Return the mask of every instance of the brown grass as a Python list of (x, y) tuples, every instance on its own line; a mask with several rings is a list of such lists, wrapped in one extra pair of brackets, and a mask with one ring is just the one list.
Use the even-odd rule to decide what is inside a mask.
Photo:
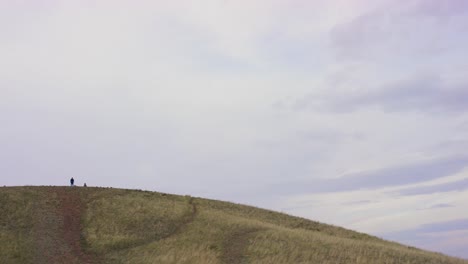
[[(65, 195), (75, 193), (80, 198), (72, 203), (80, 203), (83, 208), (80, 212), (81, 229), (72, 232), (80, 232), (81, 241), (80, 250), (103, 263), (286, 263), (449, 263), (468, 263), (467, 261), (417, 249), (386, 241), (368, 235), (321, 223), (270, 211), (247, 206), (212, 200), (133, 190), (112, 189), (102, 188), (56, 187)], [(60, 210), (63, 199), (46, 191), (48, 187), (9, 187), (0, 189), (0, 263), (47, 263), (49, 257), (36, 253), (51, 245), (67, 244), (67, 237), (59, 235), (58, 228), (52, 225), (60, 225), (60, 221), (68, 211)], [(46, 222), (40, 220), (39, 215), (46, 216)], [(73, 237), (77, 234), (68, 234)]]

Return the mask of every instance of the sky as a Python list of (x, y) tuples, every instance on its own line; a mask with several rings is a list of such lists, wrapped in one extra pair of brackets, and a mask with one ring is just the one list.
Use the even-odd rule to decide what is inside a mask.
[(277, 0), (128, 1), (0, 0), (0, 185), (67, 185), (71, 176), (80, 185), (141, 189), (217, 199), (257, 206), (340, 226), (418, 247), (468, 259), (468, 152), (468, 0), (335, 0), (331, 1)]

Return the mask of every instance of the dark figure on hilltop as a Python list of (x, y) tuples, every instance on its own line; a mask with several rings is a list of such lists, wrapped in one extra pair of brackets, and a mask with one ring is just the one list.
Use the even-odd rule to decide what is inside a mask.
[(70, 180), (70, 185), (73, 186), (74, 186), (74, 180), (73, 176)]
[(85, 182), (83, 186), (86, 187), (87, 187), (87, 184)]

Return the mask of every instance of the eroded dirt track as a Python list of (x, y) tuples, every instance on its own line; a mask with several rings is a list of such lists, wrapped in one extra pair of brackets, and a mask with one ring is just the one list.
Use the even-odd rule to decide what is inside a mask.
[(37, 201), (36, 216), (36, 225), (34, 229), (36, 251), (35, 263), (60, 264), (65, 263), (69, 264), (80, 263), (89, 264), (94, 263), (98, 263), (92, 255), (88, 254), (82, 249), (81, 240), (81, 217), (85, 210), (85, 206), (77, 189), (79, 187), (50, 187), (46, 189), (45, 198)]
[(222, 262), (228, 264), (239, 264), (247, 262), (246, 250), (249, 245), (249, 239), (256, 234), (255, 233), (260, 231), (260, 229), (254, 228), (250, 228), (244, 229), (239, 230), (228, 236), (224, 243), (224, 249), (221, 258)]

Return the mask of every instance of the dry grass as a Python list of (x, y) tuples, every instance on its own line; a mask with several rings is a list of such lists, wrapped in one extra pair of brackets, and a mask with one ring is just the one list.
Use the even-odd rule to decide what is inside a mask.
[(0, 188), (0, 257), (1, 263), (32, 263), (34, 252), (30, 249), (34, 248), (31, 237), (33, 236), (34, 210), (35, 205), (39, 198), (39, 194), (33, 191), (26, 189), (19, 191), (17, 189), (5, 188)]
[[(381, 240), (375, 237), (320, 223), (252, 207), (205, 199), (131, 190), (95, 188), (76, 188), (87, 208), (82, 218), (82, 244), (87, 251), (99, 256), (100, 262), (107, 263), (276, 263), (403, 263), (468, 263), (466, 261)], [(32, 263), (34, 248), (38, 248), (34, 234), (36, 205), (40, 204), (53, 206), (56, 202), (54, 197), (45, 196), (41, 187), (16, 187), (14, 188), (0, 188), (0, 208), (2, 212), (0, 219), (0, 257), (3, 263)]]

